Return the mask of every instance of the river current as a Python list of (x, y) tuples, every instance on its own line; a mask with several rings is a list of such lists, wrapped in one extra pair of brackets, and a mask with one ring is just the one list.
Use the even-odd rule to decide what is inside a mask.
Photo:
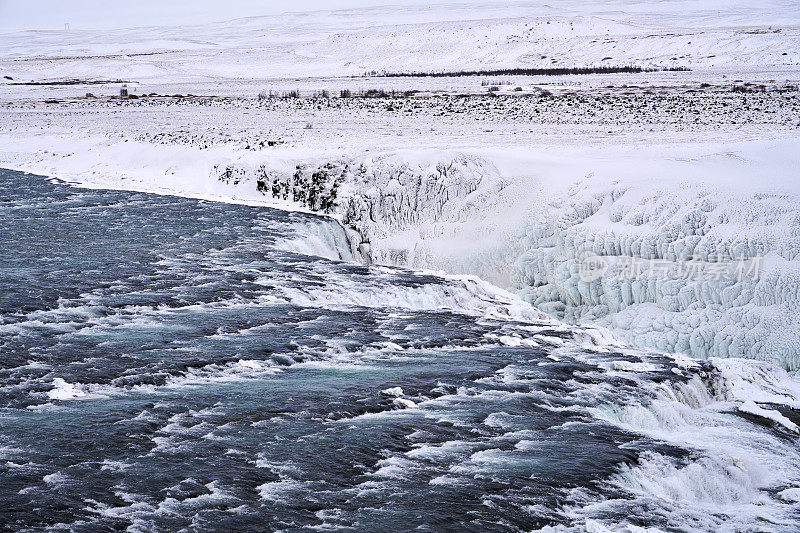
[[(741, 412), (726, 392), (725, 367), (620, 346), (597, 330), (559, 324), (510, 295), (479, 280), (358, 263), (350, 253), (344, 230), (334, 221), (306, 214), (134, 192), (81, 189), (38, 176), (0, 170), (0, 525), (12, 530), (245, 531), (529, 531), (543, 529), (633, 530), (637, 527), (710, 531), (791, 531), (800, 528), (800, 451), (795, 434), (779, 424)], [(746, 382), (761, 391), (767, 386), (755, 379)], [(795, 410), (780, 411), (796, 421)]]

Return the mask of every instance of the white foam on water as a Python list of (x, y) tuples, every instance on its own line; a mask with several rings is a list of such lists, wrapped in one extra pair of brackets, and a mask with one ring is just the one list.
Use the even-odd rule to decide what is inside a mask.
[(44, 476), (42, 479), (46, 484), (53, 485), (62, 485), (66, 483), (70, 478), (64, 474), (60, 472), (55, 472)]
[(378, 461), (376, 465), (376, 470), (369, 475), (373, 478), (399, 480), (407, 479), (411, 469), (417, 466), (416, 463), (402, 456), (392, 456)]
[(785, 403), (795, 403), (798, 398), (791, 395), (797, 384), (778, 367), (767, 363), (726, 359), (712, 362), (715, 367), (719, 363), (723, 371), (702, 372), (684, 383), (640, 383), (653, 399), (631, 404), (605, 404), (588, 409), (598, 419), (691, 452), (687, 458), (675, 458), (651, 451), (643, 453), (635, 465), (624, 465), (609, 481), (609, 485), (623, 490), (628, 496), (624, 499), (596, 502), (571, 510), (573, 518), (595, 518), (612, 529), (626, 525), (625, 520), (613, 523), (599, 517), (605, 512), (638, 506), (663, 515), (672, 528), (729, 531), (747, 530), (753, 524), (763, 524), (764, 530), (786, 530), (794, 526), (800, 505), (775, 495), (780, 491), (800, 485), (800, 450), (796, 441), (736, 415), (737, 411), (749, 412), (778, 423), (783, 428), (795, 432), (797, 426), (776, 411), (760, 408), (750, 400), (734, 399), (750, 388), (757, 388), (761, 380), (758, 374), (765, 371), (771, 375), (769, 382), (756, 396), (781, 399)]
[(290, 504), (303, 496), (309, 489), (311, 483), (288, 478), (277, 481), (265, 483), (256, 487), (261, 499), (271, 503)]
[(655, 372), (663, 369), (664, 368), (651, 363), (643, 362), (617, 361), (611, 361), (611, 362), (603, 366), (610, 370), (626, 372)]
[[(513, 294), (493, 286), (474, 276), (451, 276), (438, 273), (425, 273), (436, 278), (438, 282), (409, 286), (400, 286), (380, 274), (359, 281), (364, 283), (355, 283), (348, 278), (328, 275), (325, 287), (313, 286), (302, 287), (292, 286), (280, 287), (286, 299), (294, 304), (306, 307), (323, 307), (327, 309), (345, 309), (356, 307), (390, 308), (413, 312), (445, 310), (504, 320), (520, 320), (553, 322), (553, 320)], [(394, 274), (403, 274), (402, 270), (395, 270)]]
[(476, 445), (476, 443), (459, 440), (454, 440), (436, 444), (419, 444), (405, 454), (408, 457), (414, 459), (435, 462), (441, 462), (462, 456), (468, 456)]
[(86, 396), (87, 392), (78, 385), (66, 382), (63, 378), (55, 378), (53, 381), (53, 388), (47, 394), (51, 400), (69, 400)]
[(417, 407), (417, 404), (413, 401), (406, 398), (395, 398), (392, 403), (397, 407), (401, 409), (413, 409)]
[[(52, 402), (66, 403), (64, 402), (105, 399), (116, 396), (139, 393), (154, 393), (182, 388), (218, 383), (256, 379), (283, 372), (284, 368), (270, 361), (248, 360), (240, 360), (223, 364), (212, 363), (201, 367), (190, 367), (179, 374), (170, 376), (163, 385), (141, 384), (130, 386), (119, 386), (112, 384), (84, 383), (70, 383), (61, 378), (53, 378), (53, 388), (46, 393), (47, 398)], [(29, 409), (38, 409), (52, 407), (52, 403), (29, 406)]]
[[(91, 504), (83, 509), (103, 517), (117, 519), (125, 519), (132, 522), (127, 531), (147, 531), (152, 525), (150, 521), (154, 516), (156, 508), (151, 504), (144, 501), (136, 501), (130, 502), (130, 505), (118, 506), (111, 506), (104, 503), (89, 499), (86, 503)], [(124, 500), (129, 501), (129, 499), (123, 498)]]
[(167, 498), (158, 505), (155, 510), (155, 514), (174, 515), (184, 516), (204, 507), (222, 504), (232, 505), (239, 500), (226, 488), (225, 488), (216, 480), (206, 484), (207, 493), (181, 500), (170, 497)]
[(101, 463), (101, 470), (106, 470), (116, 472), (122, 472), (131, 468), (134, 464), (127, 462), (114, 460), (104, 459)]

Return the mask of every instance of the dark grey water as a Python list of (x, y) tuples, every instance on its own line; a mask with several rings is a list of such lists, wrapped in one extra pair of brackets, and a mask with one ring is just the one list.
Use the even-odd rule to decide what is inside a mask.
[[(775, 495), (793, 484), (794, 470), (788, 468), (783, 486), (757, 479), (752, 472), (731, 471), (731, 457), (686, 444), (680, 435), (710, 423), (727, 449), (738, 446), (760, 464), (798, 459), (797, 444), (781, 431), (715, 408), (701, 414), (712, 370), (706, 364), (683, 369), (657, 354), (596, 347), (584, 331), (545, 321), (479, 282), (355, 264), (349, 255), (342, 230), (333, 222), (308, 215), (137, 193), (77, 189), (20, 173), (0, 172), (0, 523), (13, 530), (188, 530), (527, 531), (546, 527), (653, 526), (663, 528), (712, 530), (747, 526), (790, 531), (799, 523), (797, 507)], [(613, 361), (655, 365), (648, 372), (615, 370)], [(773, 522), (760, 521), (759, 512), (768, 512)], [(329, 258), (297, 253), (312, 250)]]

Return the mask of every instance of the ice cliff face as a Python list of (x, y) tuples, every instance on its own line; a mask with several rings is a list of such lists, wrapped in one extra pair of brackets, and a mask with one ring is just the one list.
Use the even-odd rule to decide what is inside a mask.
[(418, 266), (432, 266), (437, 260), (425, 244), (428, 238), (444, 235), (458, 226), (480, 216), (487, 207), (487, 199), (502, 189), (502, 181), (496, 168), (486, 160), (463, 154), (453, 154), (447, 157), (431, 153), (426, 155), (389, 154), (355, 160), (338, 160), (315, 164), (300, 164), (291, 172), (275, 170), (264, 164), (255, 168), (223, 164), (213, 168), (220, 181), (235, 184), (246, 183), (274, 200), (318, 212), (336, 216), (351, 233), (352, 246), (374, 262)]
[(773, 361), (793, 370), (800, 368), (800, 216), (795, 195), (766, 192), (755, 193), (688, 177), (665, 181), (625, 178), (604, 181), (590, 174), (577, 178), (554, 193), (535, 180), (506, 179), (490, 159), (465, 153), (417, 152), (364, 157), (297, 166), (292, 173), (271, 170), (266, 164), (256, 168), (217, 167), (215, 171), (223, 181), (246, 181), (270, 198), (336, 216), (349, 231), (354, 252), (378, 262), (470, 273), (513, 289), (542, 310), (566, 321), (604, 325), (637, 345), (700, 357), (741, 357)]
[[(539, 219), (524, 232), (525, 252), (517, 259), (515, 285), (532, 304), (569, 321), (593, 321), (619, 332), (637, 345), (702, 357), (741, 357), (776, 361), (793, 370), (800, 366), (800, 261), (800, 216), (788, 197), (719, 198), (698, 183), (680, 183), (680, 194), (669, 188), (612, 185), (605, 189), (575, 187), (565, 199), (551, 205), (547, 217)], [(597, 256), (602, 272), (586, 272), (586, 263)]]

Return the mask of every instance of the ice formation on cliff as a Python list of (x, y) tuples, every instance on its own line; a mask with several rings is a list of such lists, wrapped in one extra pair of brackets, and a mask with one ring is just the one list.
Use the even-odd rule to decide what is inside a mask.
[[(223, 166), (214, 169), (222, 181), (249, 181), (270, 198), (336, 216), (350, 233), (353, 249), (377, 262), (471, 273), (514, 290), (542, 310), (571, 322), (590, 322), (611, 328), (634, 344), (699, 357), (741, 357), (773, 361), (789, 369), (800, 368), (800, 218), (793, 194), (725, 190), (716, 181), (678, 178), (668, 181), (641, 179), (598, 180), (591, 174), (572, 180), (559, 195), (537, 192), (533, 182), (514, 188), (490, 159), (470, 153), (404, 152), (299, 165), (292, 173), (271, 170), (267, 164), (255, 168)], [(609, 270), (594, 279), (585, 279), (580, 270), (587, 253), (599, 257)], [(638, 273), (624, 272), (632, 261), (639, 262)], [(659, 265), (659, 271), (645, 271), (653, 264)]]

